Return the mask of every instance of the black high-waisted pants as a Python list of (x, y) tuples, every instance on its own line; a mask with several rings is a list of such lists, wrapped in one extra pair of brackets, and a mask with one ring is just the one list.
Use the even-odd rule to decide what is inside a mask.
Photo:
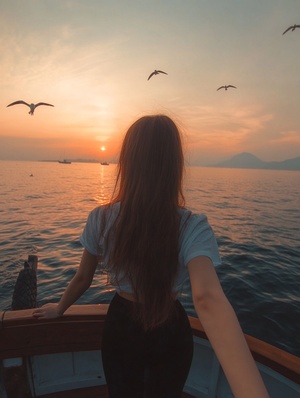
[(106, 319), (102, 344), (102, 360), (110, 398), (180, 398), (191, 364), (193, 353), (193, 341), (191, 328), (185, 311), (178, 300), (174, 301), (174, 309), (171, 321), (162, 326), (150, 331), (144, 331), (140, 325), (133, 321), (131, 314), (134, 303), (123, 298), (116, 294), (111, 302)]

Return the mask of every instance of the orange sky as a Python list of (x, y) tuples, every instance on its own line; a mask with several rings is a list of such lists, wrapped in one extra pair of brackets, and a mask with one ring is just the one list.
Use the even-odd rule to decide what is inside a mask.
[[(26, 8), (21, 0), (1, 4), (0, 26), (1, 62), (0, 119), (0, 159), (38, 160), (42, 159), (83, 158), (113, 161), (117, 159), (120, 143), (126, 129), (136, 118), (148, 113), (165, 113), (174, 118), (183, 130), (188, 162), (192, 164), (211, 164), (245, 151), (250, 152), (265, 161), (280, 160), (300, 156), (300, 114), (298, 109), (300, 57), (300, 29), (281, 34), (287, 27), (295, 23), (295, 15), (300, 15), (300, 3), (290, 0), (280, 3), (269, 0), (237, 3), (231, 0), (217, 0), (210, 2), (187, 0), (148, 0), (108, 1), (26, 0)], [(54, 107), (38, 106), (33, 117), (28, 114), (29, 109), (24, 105), (5, 107), (15, 100), (52, 103)], [(148, 80), (148, 75), (155, 69), (165, 70), (169, 75), (157, 75)], [(238, 89), (215, 90), (223, 84), (234, 84)]]

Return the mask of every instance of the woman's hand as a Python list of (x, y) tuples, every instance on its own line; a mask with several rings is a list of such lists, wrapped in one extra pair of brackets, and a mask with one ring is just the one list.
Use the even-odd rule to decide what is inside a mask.
[(66, 289), (62, 297), (58, 303), (50, 303), (46, 304), (39, 308), (33, 310), (32, 316), (39, 319), (51, 319), (61, 317), (66, 310), (88, 289), (92, 282), (95, 271), (98, 264), (98, 257), (88, 252), (87, 249), (84, 249), (79, 268)]
[(48, 303), (39, 308), (35, 309), (33, 312), (33, 317), (43, 319), (48, 319), (57, 318), (63, 315), (59, 312), (59, 307), (57, 303)]

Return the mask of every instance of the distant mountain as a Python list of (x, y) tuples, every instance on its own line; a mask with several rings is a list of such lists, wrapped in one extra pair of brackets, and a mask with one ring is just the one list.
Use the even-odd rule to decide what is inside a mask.
[(300, 156), (295, 158), (282, 161), (278, 161), (266, 162), (261, 160), (255, 156), (249, 153), (245, 152), (234, 156), (228, 160), (224, 161), (210, 167), (233, 168), (237, 168), (260, 169), (264, 169), (285, 170), (300, 170)]

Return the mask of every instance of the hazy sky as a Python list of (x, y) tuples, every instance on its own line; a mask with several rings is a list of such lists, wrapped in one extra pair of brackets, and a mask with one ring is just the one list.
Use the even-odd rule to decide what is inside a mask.
[[(183, 130), (188, 162), (199, 165), (210, 164), (244, 151), (252, 153), (265, 161), (282, 160), (300, 156), (300, 28), (282, 35), (285, 29), (294, 24), (300, 24), (300, 0), (45, 0), (0, 0), (1, 85), (0, 94), (0, 159), (13, 159), (28, 160), (70, 158), (90, 158), (112, 160), (117, 158), (120, 142), (127, 128), (136, 118), (149, 113), (165, 113), (174, 118)], [(36, 103), (41, 101), (51, 103), (56, 107), (41, 106), (36, 109), (34, 116), (28, 114), (29, 108), (24, 105), (5, 107), (16, 99)], [(161, 69), (169, 74), (153, 76), (148, 82), (147, 77), (155, 69)], [(234, 84), (238, 89), (216, 90), (220, 85)]]

